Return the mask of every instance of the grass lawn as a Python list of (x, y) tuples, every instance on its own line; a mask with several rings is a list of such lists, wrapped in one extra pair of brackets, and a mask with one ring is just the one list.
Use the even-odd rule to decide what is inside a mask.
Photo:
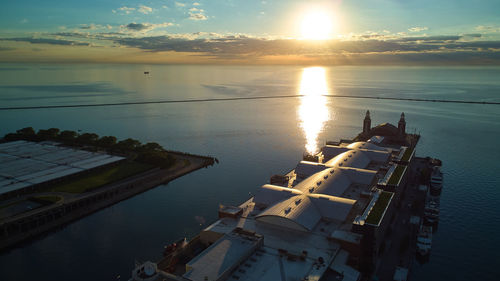
[(401, 159), (401, 161), (407, 162), (411, 159), (409, 159), (411, 155), (412, 154), (414, 149), (412, 148), (407, 148)]
[(378, 225), (385, 210), (393, 193), (383, 191), (379, 196), (379, 197), (376, 202), (366, 220), (366, 223), (377, 225)]
[(390, 185), (396, 185), (398, 184), (401, 177), (404, 172), (406, 167), (401, 165), (398, 165), (395, 169), (389, 180), (387, 184)]
[(99, 170), (89, 174), (81, 176), (73, 180), (55, 185), (49, 191), (75, 193), (81, 193), (95, 189), (105, 185), (131, 176), (155, 167), (152, 165), (135, 162), (127, 161), (116, 166), (103, 170)]

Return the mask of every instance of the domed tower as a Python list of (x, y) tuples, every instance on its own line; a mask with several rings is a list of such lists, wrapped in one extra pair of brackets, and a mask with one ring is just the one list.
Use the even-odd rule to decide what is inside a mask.
[(369, 110), (367, 110), (363, 123), (363, 133), (368, 133), (371, 129), (371, 121), (370, 114)]
[(406, 128), (406, 124), (404, 112), (402, 112), (400, 119), (398, 123), (398, 129), (399, 135), (404, 135), (406, 134), (405, 130)]

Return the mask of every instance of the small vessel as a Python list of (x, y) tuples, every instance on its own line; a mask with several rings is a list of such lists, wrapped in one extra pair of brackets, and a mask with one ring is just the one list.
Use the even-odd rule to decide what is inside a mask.
[(167, 256), (172, 253), (179, 249), (183, 248), (187, 243), (187, 239), (185, 238), (183, 238), (175, 242), (164, 247), (164, 249), (163, 256)]
[(427, 197), (424, 210), (424, 218), (426, 223), (430, 224), (434, 224), (438, 222), (439, 218), (440, 209), (439, 208), (440, 203), (439, 201), (439, 197), (431, 196), (430, 193)]
[(432, 226), (428, 226), (422, 224), (419, 232), (417, 235), (417, 253), (421, 256), (426, 256), (430, 253), (431, 249), (432, 239)]
[(434, 166), (433, 169), (431, 176), (430, 187), (430, 191), (431, 195), (437, 196), (440, 195), (442, 189), (443, 183), (443, 174), (441, 171), (440, 166)]
[(145, 76), (146, 75), (149, 74), (149, 71), (144, 71)]

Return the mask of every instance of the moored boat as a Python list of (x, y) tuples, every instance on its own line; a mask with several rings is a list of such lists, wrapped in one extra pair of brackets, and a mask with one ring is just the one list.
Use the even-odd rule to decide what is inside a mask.
[(420, 228), (420, 230), (417, 236), (417, 254), (418, 254), (422, 256), (426, 256), (430, 253), (431, 249), (432, 241), (432, 226), (427, 226), (422, 224)]
[(436, 196), (440, 195), (442, 189), (443, 183), (443, 174), (441, 171), (440, 166), (434, 166), (433, 169), (431, 176), (430, 185), (430, 191), (431, 195)]

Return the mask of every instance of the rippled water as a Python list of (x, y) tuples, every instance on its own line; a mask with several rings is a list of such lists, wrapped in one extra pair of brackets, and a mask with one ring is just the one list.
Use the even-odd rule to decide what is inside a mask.
[[(497, 233), (500, 229), (500, 216), (496, 207), (500, 205), (499, 150), (496, 143), (500, 137), (500, 107), (495, 105), (446, 104), (318, 97), (314, 95), (302, 98), (232, 101), (178, 104), (158, 104), (89, 108), (44, 109), (25, 111), (0, 111), (0, 135), (28, 126), (38, 129), (53, 127), (156, 142), (172, 149), (215, 156), (221, 161), (220, 165), (201, 170), (84, 218), (23, 246), (0, 255), (0, 280), (115, 280), (119, 274), (122, 280), (128, 279), (135, 260), (159, 260), (163, 245), (180, 237), (191, 237), (216, 218), (218, 203), (237, 204), (246, 199), (274, 174), (283, 173), (293, 168), (306, 150), (314, 150), (325, 141), (353, 137), (361, 130), (365, 110), (370, 109), (373, 124), (384, 122), (398, 123), (400, 112), (405, 111), (408, 129), (420, 132), (422, 137), (417, 150), (417, 155), (438, 157), (444, 161), (445, 185), (442, 196), (439, 229), (434, 236), (432, 253), (428, 264), (416, 264), (412, 273), (414, 280), (497, 280), (500, 243)], [(406, 97), (493, 101), (500, 101), (500, 67), (479, 68), (329, 67), (309, 70), (299, 67), (96, 65), (0, 65), (0, 107), (177, 99), (266, 96), (321, 92), (342, 95), (366, 95), (382, 97)]]

